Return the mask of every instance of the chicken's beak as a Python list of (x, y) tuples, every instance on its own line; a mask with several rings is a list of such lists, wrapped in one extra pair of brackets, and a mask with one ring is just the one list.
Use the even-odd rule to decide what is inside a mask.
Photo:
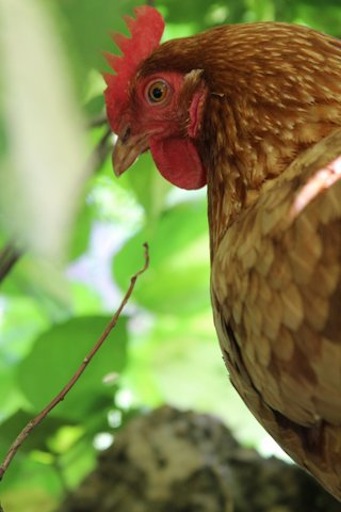
[(148, 138), (147, 134), (131, 135), (129, 127), (126, 127), (116, 141), (113, 152), (112, 159), (115, 175), (119, 176), (127, 170), (142, 153), (149, 149)]

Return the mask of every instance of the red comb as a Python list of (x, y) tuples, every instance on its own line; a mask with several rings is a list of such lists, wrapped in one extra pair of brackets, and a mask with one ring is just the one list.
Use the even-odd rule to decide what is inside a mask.
[(136, 20), (128, 16), (124, 17), (126, 23), (131, 33), (131, 39), (120, 34), (115, 34), (113, 37), (114, 41), (122, 52), (123, 56), (118, 56), (106, 53), (105, 55), (109, 64), (116, 73), (114, 76), (108, 73), (103, 75), (108, 87), (105, 92), (105, 98), (107, 109), (108, 118), (113, 130), (117, 127), (120, 119), (120, 115), (128, 100), (128, 89), (130, 80), (132, 79), (142, 61), (148, 57), (159, 44), (164, 30), (164, 21), (160, 13), (155, 9), (149, 6), (142, 6), (135, 9)]

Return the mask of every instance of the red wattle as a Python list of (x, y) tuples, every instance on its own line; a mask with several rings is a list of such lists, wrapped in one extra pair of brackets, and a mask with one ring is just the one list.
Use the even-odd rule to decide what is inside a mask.
[(183, 139), (171, 138), (164, 141), (150, 141), (150, 148), (156, 165), (163, 177), (173, 184), (181, 188), (189, 190), (194, 189), (198, 189), (207, 184), (207, 173), (203, 166), (196, 147), (190, 139)]

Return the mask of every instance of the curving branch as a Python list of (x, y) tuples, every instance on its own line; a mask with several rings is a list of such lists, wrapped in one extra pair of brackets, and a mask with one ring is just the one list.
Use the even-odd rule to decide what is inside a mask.
[(101, 113), (89, 120), (88, 127), (88, 129), (91, 129), (103, 126), (103, 125), (107, 124), (107, 117), (105, 113)]
[(20, 257), (21, 253), (15, 248), (13, 244), (9, 243), (0, 251), (0, 284), (4, 280)]
[(130, 284), (118, 308), (110, 321), (88, 354), (84, 358), (81, 364), (75, 373), (69, 381), (63, 388), (49, 403), (41, 412), (26, 425), (16, 438), (9, 449), (0, 468), (0, 482), (20, 447), (30, 434), (34, 428), (38, 426), (47, 415), (61, 402), (76, 383), (91, 361), (108, 337), (110, 333), (114, 328), (134, 289), (136, 282), (140, 275), (146, 271), (149, 265), (149, 250), (146, 242), (144, 245), (144, 266), (132, 276), (130, 280)]
[(111, 129), (108, 126), (107, 128), (99, 141), (96, 146), (92, 154), (91, 159), (91, 166), (95, 174), (98, 170), (99, 171), (109, 154), (112, 150), (112, 144), (110, 140), (112, 133)]

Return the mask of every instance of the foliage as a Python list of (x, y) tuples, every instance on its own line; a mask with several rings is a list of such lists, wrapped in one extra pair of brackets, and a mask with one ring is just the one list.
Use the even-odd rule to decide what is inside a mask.
[[(0, 456), (1, 460), (18, 432), (60, 389), (71, 376), (115, 309), (131, 275), (140, 267), (143, 255), (142, 243), (147, 240), (150, 245), (151, 266), (137, 284), (134, 301), (101, 351), (67, 398), (26, 441), (1, 483), (5, 510), (52, 510), (56, 500), (67, 488), (76, 484), (93, 465), (96, 451), (107, 438), (97, 434), (108, 433), (110, 439), (129, 417), (143, 407), (168, 401), (182, 407), (195, 407), (222, 415), (247, 443), (261, 443), (266, 437), (228, 385), (225, 369), (220, 356), (210, 314), (208, 238), (205, 193), (184, 193), (171, 188), (156, 172), (149, 155), (143, 156), (130, 172), (118, 180), (113, 178), (110, 157), (103, 158), (105, 126), (101, 124), (87, 131), (82, 127), (104, 114), (102, 71), (107, 68), (101, 50), (116, 51), (108, 36), (111, 31), (126, 31), (121, 17), (143, 2), (131, 0), (52, 0), (48, 1), (0, 0), (0, 12), (5, 36), (0, 42), (0, 94), (0, 226), (0, 242), (3, 247), (13, 236), (32, 248), (22, 255), (2, 284), (0, 298)], [(338, 0), (325, 0), (322, 11), (319, 0), (187, 0), (160, 0), (155, 2), (167, 19), (166, 39), (188, 34), (219, 24), (271, 19), (303, 23), (340, 37), (341, 11)], [(28, 16), (17, 26), (16, 19), (9, 16), (10, 6), (23, 10), (25, 3)], [(35, 39), (25, 25), (39, 24), (41, 40)]]

